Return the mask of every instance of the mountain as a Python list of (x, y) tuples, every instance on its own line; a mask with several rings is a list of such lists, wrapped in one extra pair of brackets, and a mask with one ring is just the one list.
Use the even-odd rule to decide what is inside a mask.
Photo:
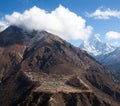
[(7, 28), (8, 27), (7, 23), (5, 24), (4, 22), (0, 21), (0, 32), (1, 32)]
[(107, 43), (102, 42), (98, 36), (96, 35), (94, 36), (93, 36), (89, 39), (88, 40), (83, 42), (80, 46), (81, 49), (85, 50), (91, 55), (94, 57), (98, 56), (99, 55), (104, 55), (109, 53), (115, 50), (115, 47)]
[(119, 79), (120, 74), (120, 70), (119, 72), (120, 68), (120, 63), (119, 59), (120, 55), (120, 49), (119, 47), (115, 47), (107, 43), (102, 42), (99, 38), (98, 36), (93, 36), (95, 37), (91, 37), (88, 41), (84, 41), (80, 46), (81, 49), (85, 50), (100, 63), (106, 67), (107, 68), (111, 70), (112, 70), (112, 71), (119, 80), (120, 78)]
[(101, 63), (105, 66), (113, 71), (118, 78), (119, 80), (120, 74), (120, 59), (119, 61), (120, 55), (120, 47), (119, 47), (114, 50), (114, 51), (103, 56), (98, 57), (100, 56), (97, 57), (100, 63)]
[(11, 26), (7, 28), (7, 29), (0, 33), (0, 105), (3, 106), (119, 106), (120, 102), (120, 86), (118, 82), (111, 73), (111, 72), (104, 67), (100, 64), (85, 51), (78, 48), (72, 45), (68, 42), (62, 39), (57, 36), (52, 34), (45, 31), (37, 32), (39, 31), (34, 31), (28, 32), (22, 29), (15, 26)]

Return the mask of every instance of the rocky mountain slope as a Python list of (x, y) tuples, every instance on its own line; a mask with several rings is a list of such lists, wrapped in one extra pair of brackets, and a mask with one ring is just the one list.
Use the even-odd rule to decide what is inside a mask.
[(38, 32), (38, 31), (27, 32), (15, 26), (11, 26), (4, 31), (0, 33), (0, 105), (3, 106), (119, 106), (120, 102), (120, 86), (117, 81), (107, 69), (101, 65), (96, 61), (91, 56), (87, 54), (87, 52), (75, 47), (69, 43), (55, 35), (49, 33), (45, 31)]

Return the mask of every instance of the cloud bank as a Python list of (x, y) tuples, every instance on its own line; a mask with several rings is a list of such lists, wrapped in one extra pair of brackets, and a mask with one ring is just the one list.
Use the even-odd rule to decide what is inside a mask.
[(97, 9), (95, 12), (91, 13), (87, 13), (88, 18), (89, 17), (92, 17), (96, 19), (110, 19), (112, 17), (120, 19), (120, 11), (116, 10), (112, 10), (108, 8), (109, 9), (104, 10), (100, 9)]
[(86, 20), (79, 16), (73, 12), (66, 8), (61, 5), (59, 5), (59, 7), (54, 10), (50, 12), (45, 11), (47, 10), (41, 9), (35, 6), (30, 9), (25, 11), (23, 13), (15, 12), (11, 13), (13, 14), (7, 15), (6, 14), (5, 18), (10, 25), (14, 25), (25, 28), (28, 30), (33, 30), (33, 29), (41, 31), (41, 30), (45, 30), (54, 34), (58, 35), (63, 38), (67, 40), (71, 40), (69, 39), (76, 40), (84, 40), (88, 39), (92, 32), (92, 28), (93, 29), (91, 26), (87, 26), (86, 24)]
[(106, 33), (105, 36), (107, 40), (116, 40), (120, 39), (120, 33), (118, 32), (112, 31), (110, 31)]

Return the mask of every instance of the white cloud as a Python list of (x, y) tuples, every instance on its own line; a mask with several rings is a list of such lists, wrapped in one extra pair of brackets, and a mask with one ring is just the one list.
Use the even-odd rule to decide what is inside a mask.
[(103, 10), (100, 8), (99, 10), (98, 8), (95, 12), (91, 13), (87, 13), (87, 16), (90, 17), (94, 17), (96, 19), (110, 19), (112, 17), (119, 18), (120, 20), (120, 11), (116, 10), (112, 10), (108, 8), (109, 9)]
[(110, 31), (106, 33), (105, 36), (107, 40), (116, 40), (120, 39), (120, 33), (118, 32), (112, 31)]
[(24, 13), (14, 12), (14, 13), (10, 15), (6, 15), (5, 18), (11, 25), (15, 25), (20, 26), (27, 29), (28, 30), (36, 29), (37, 30), (45, 30), (52, 33), (56, 34), (63, 38), (67, 40), (69, 39), (76, 40), (80, 39), (83, 40), (88, 39), (92, 32), (92, 28), (93, 29), (91, 26), (87, 26), (86, 24), (86, 20), (76, 14), (72, 12), (68, 9), (60, 5), (59, 7), (54, 10), (50, 12), (48, 12), (35, 6), (30, 9), (23, 12)]

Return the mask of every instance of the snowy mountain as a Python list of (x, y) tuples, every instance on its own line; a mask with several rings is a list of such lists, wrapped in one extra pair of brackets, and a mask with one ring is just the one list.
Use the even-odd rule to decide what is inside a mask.
[(118, 79), (120, 79), (120, 47), (115, 47), (107, 43), (102, 42), (98, 36), (94, 36), (92, 37), (88, 40), (83, 42), (80, 46), (80, 48), (84, 49), (85, 50), (98, 61), (100, 62), (98, 63), (100, 63), (109, 69), (111, 69)]
[(0, 21), (0, 32), (1, 32), (7, 28), (9, 26), (4, 23)]
[[(119, 47), (114, 50), (114, 51), (107, 54), (103, 56), (101, 56), (101, 59), (99, 59), (101, 63), (105, 64), (105, 65), (109, 64), (113, 64), (117, 62), (119, 62), (120, 64), (120, 58), (119, 60), (120, 56), (120, 47)], [(99, 57), (99, 56), (98, 55), (98, 57)]]
[(84, 50), (85, 50), (91, 55), (95, 57), (99, 55), (104, 55), (109, 53), (115, 50), (115, 47), (107, 43), (102, 42), (99, 37), (99, 36), (96, 35), (92, 37), (86, 41), (83, 42), (79, 47)]
[(113, 71), (120, 80), (120, 47), (119, 47), (117, 48), (112, 52), (103, 56), (98, 56), (96, 59), (105, 66), (110, 69), (113, 70)]

